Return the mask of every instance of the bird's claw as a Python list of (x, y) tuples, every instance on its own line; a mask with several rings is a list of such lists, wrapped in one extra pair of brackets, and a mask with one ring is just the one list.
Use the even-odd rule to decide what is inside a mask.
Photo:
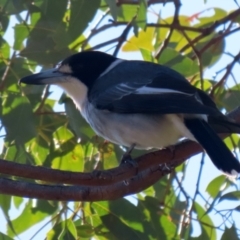
[(133, 159), (132, 159), (131, 155), (127, 152), (124, 154), (123, 154), (120, 164), (120, 166), (126, 163), (128, 163), (134, 167), (134, 168), (138, 168), (138, 163)]

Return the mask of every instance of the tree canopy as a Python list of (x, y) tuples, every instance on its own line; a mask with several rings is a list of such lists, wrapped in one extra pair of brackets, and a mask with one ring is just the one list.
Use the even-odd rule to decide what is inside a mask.
[[(236, 67), (240, 60), (239, 39), (240, 10), (237, 1), (231, 1), (234, 7), (231, 11), (224, 10), (224, 6), (200, 8), (198, 12), (189, 10), (189, 15), (182, 15), (181, 8), (189, 2), (185, 0), (54, 0), (0, 0), (0, 101), (1, 139), (2, 149), (0, 163), (0, 206), (7, 224), (6, 230), (0, 228), (0, 238), (8, 240), (16, 238), (26, 231), (30, 239), (82, 239), (220, 239), (239, 239), (239, 201), (238, 183), (219, 173), (218, 177), (210, 178), (213, 170), (209, 169), (207, 183), (203, 174), (205, 154), (199, 144), (189, 141), (182, 141), (173, 147), (152, 152), (134, 151), (133, 155), (139, 165), (137, 169), (127, 163), (118, 167), (122, 154), (121, 148), (97, 136), (81, 116), (70, 98), (56, 89), (48, 86), (18, 86), (19, 79), (34, 72), (53, 67), (64, 58), (79, 51), (90, 50), (104, 51), (119, 57), (123, 56), (129, 59), (136, 58), (169, 66), (182, 74), (195, 86), (202, 89), (213, 98), (219, 109), (240, 123), (239, 99), (240, 95), (239, 82)], [(239, 136), (235, 134), (229, 136), (222, 136), (230, 149), (236, 151), (239, 147)], [(194, 165), (195, 176), (187, 184), (185, 180), (192, 170), (186, 160), (201, 152), (201, 165), (195, 157), (190, 160)], [(40, 222), (39, 229), (33, 232), (29, 229)], [(235, 39), (236, 46), (230, 46), (229, 38)], [(215, 75), (211, 77), (208, 73), (209, 69), (214, 68)], [(194, 181), (194, 189), (186, 189), (186, 185), (192, 185)], [(136, 194), (129, 198), (123, 198), (130, 194)], [(200, 186), (202, 181), (206, 182), (204, 186)], [(18, 214), (12, 214), (13, 209)]]

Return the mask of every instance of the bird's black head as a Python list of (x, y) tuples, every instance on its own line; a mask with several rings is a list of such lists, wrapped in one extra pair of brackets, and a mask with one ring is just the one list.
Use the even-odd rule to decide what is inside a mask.
[(85, 85), (89, 87), (93, 84), (94, 80), (98, 78), (116, 59), (116, 58), (108, 54), (102, 52), (92, 51), (84, 51), (86, 52), (81, 52), (70, 56), (61, 62), (61, 63), (58, 68), (58, 71), (63, 73), (65, 74), (69, 74), (74, 77), (82, 81)]
[(56, 68), (47, 70), (42, 72), (25, 77), (20, 80), (20, 83), (33, 84), (57, 84), (65, 82), (66, 79), (73, 77), (79, 80), (85, 84), (89, 89), (97, 78), (116, 60), (116, 58), (108, 54), (100, 52), (94, 51), (84, 51), (70, 56), (61, 62)]

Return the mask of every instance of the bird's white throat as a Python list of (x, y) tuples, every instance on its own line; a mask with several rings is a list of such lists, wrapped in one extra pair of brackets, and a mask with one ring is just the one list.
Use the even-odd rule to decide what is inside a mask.
[(83, 105), (87, 98), (87, 90), (88, 92), (86, 85), (79, 80), (73, 77), (67, 76), (69, 77), (65, 77), (64, 81), (60, 82), (59, 81), (56, 85), (63, 89), (72, 99), (80, 111), (83, 109)]

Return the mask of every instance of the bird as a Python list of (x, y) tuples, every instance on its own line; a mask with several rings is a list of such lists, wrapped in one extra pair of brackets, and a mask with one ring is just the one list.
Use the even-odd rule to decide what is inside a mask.
[(240, 133), (240, 125), (222, 113), (211, 98), (203, 91), (191, 85), (185, 77), (176, 71), (164, 65), (140, 60), (124, 60), (100, 51), (81, 51), (66, 58), (54, 68), (20, 78), (19, 83), (38, 85), (49, 84), (57, 85), (65, 91), (73, 101), (82, 115), (98, 135), (111, 142), (125, 147), (131, 149), (159, 149), (172, 146), (184, 138), (197, 142), (203, 147), (216, 167), (226, 174), (236, 176), (240, 171), (240, 163), (217, 134), (220, 133)]

